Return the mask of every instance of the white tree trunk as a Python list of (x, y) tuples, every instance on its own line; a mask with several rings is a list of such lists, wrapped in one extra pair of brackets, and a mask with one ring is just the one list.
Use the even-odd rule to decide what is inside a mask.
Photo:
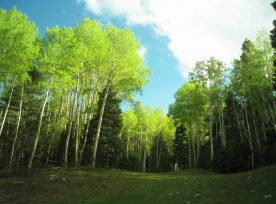
[(0, 138), (2, 133), (2, 132), (6, 119), (7, 114), (9, 109), (10, 104), (14, 89), (14, 82), (13, 82), (9, 97), (8, 103), (5, 110), (3, 118), (0, 129)]
[(211, 164), (211, 169), (212, 167), (212, 163), (214, 155), (213, 144), (213, 136), (212, 131), (213, 133), (213, 126), (212, 128), (213, 124), (213, 116), (211, 111), (209, 121), (209, 130), (210, 144), (210, 148), (211, 162), (210, 160)]
[(93, 146), (92, 161), (92, 168), (95, 168), (96, 164), (96, 160), (97, 148), (99, 137), (101, 129), (102, 122), (105, 106), (109, 90), (109, 85), (108, 85), (105, 91), (105, 92), (101, 108), (100, 113), (100, 114), (97, 127), (95, 138)]
[(18, 119), (17, 118), (16, 130), (15, 135), (13, 139), (13, 143), (11, 153), (9, 165), (9, 170), (8, 168), (9, 174), (10, 176), (11, 172), (11, 169), (13, 161), (14, 152), (17, 139), (18, 135), (19, 129), (22, 113), (23, 96), (24, 94), (24, 87), (22, 84), (21, 93), (19, 108)]
[(247, 107), (245, 104), (245, 114), (247, 126), (248, 132), (249, 145), (251, 153), (251, 163), (253, 169), (254, 167), (254, 158), (253, 145), (251, 132), (250, 127), (250, 126), (248, 118)]
[(80, 153), (79, 160), (80, 164), (82, 159), (83, 154), (87, 141), (87, 137), (89, 129), (89, 125), (92, 118), (92, 114), (89, 114), (88, 121), (87, 119), (87, 124), (84, 135), (84, 139), (82, 147)]
[(145, 172), (146, 168), (146, 157), (147, 153), (146, 148), (146, 143), (144, 146), (143, 156), (142, 167), (142, 172)]
[[(42, 107), (40, 112), (38, 124), (37, 129), (35, 136), (35, 138), (32, 150), (31, 156), (28, 163), (28, 169), (30, 170), (32, 166), (33, 159), (35, 154), (36, 149), (40, 134), (41, 127), (42, 125), (42, 121), (44, 113), (45, 107), (47, 103), (49, 92), (50, 90), (50, 84), (48, 89), (47, 88), (45, 99), (44, 99)], [(52, 78), (50, 82), (51, 85)]]

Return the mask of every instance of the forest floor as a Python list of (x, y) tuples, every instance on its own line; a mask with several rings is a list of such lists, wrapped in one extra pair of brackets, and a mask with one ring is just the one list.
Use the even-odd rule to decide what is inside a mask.
[(41, 204), (48, 203), (70, 203), (74, 204), (79, 203), (116, 203), (121, 204), (125, 203), (130, 204), (140, 203), (147, 204), (152, 203), (156, 204), (167, 203), (187, 203), (222, 204), (249, 203), (251, 204), (276, 203), (276, 164), (266, 167), (247, 172), (231, 174), (216, 174), (211, 172), (195, 169), (178, 172), (164, 173), (142, 173), (119, 170), (111, 170), (99, 169), (93, 170), (86, 168), (81, 168), (77, 169), (73, 168), (64, 169), (60, 168), (52, 168), (39, 170), (34, 172), (30, 175), (26, 176), (8, 178), (3, 176), (0, 177), (0, 203), (37, 203)]

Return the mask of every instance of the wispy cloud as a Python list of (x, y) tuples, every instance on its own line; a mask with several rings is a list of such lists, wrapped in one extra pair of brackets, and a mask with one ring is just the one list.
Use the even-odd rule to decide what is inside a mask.
[(125, 18), (127, 25), (152, 25), (158, 35), (168, 36), (169, 42), (169, 48), (179, 62), (181, 72), (186, 76), (193, 66), (196, 61), (206, 59), (212, 56), (219, 58), (228, 64), (235, 58), (239, 56), (241, 44), (246, 37), (250, 38), (254, 38), (257, 32), (263, 28), (272, 29), (271, 23), (274, 17), (274, 12), (270, 4), (272, 0), (196, 0), (198, 1), (190, 0), (77, 0), (85, 4), (87, 9), (96, 15), (109, 17), (118, 16)]

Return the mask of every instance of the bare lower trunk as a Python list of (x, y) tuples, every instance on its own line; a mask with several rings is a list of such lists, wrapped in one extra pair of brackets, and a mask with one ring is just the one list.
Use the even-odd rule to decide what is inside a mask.
[(65, 133), (67, 130), (67, 119), (69, 118), (70, 110), (70, 104), (71, 98), (73, 93), (69, 94), (68, 92), (68, 97), (66, 105), (66, 113), (65, 118), (64, 129)]
[(195, 138), (192, 131), (192, 126), (193, 125), (189, 124), (189, 137), (190, 137), (192, 141), (192, 145), (193, 159), (193, 164), (195, 168), (197, 166), (196, 161), (197, 156), (196, 158), (195, 142)]
[[(40, 112), (38, 124), (37, 129), (35, 136), (35, 140), (33, 146), (31, 156), (28, 163), (28, 167), (29, 171), (31, 169), (34, 156), (36, 149), (40, 134), (41, 127), (42, 125), (42, 121), (44, 113), (45, 108), (48, 98), (50, 86), (49, 84), (49, 88), (47, 89), (45, 99), (44, 99), (42, 107)], [(50, 84), (51, 84), (52, 79), (51, 78)]]
[(48, 147), (47, 151), (46, 164), (48, 165), (49, 160), (50, 156), (50, 153), (52, 145), (52, 139)]
[(242, 131), (242, 126), (239, 118), (238, 115), (235, 105), (234, 100), (234, 98), (232, 102), (233, 104), (234, 111), (238, 125), (239, 130), (240, 134), (241, 142), (244, 143), (244, 139)]
[(87, 141), (87, 137), (89, 129), (90, 122), (92, 117), (92, 114), (89, 114), (89, 116), (87, 124), (84, 135), (84, 139), (82, 147), (80, 153), (79, 160), (80, 164), (82, 159), (83, 154)]
[(69, 124), (68, 127), (66, 127), (67, 132), (65, 144), (64, 161), (64, 167), (66, 168), (68, 164), (68, 151), (69, 143), (71, 135), (73, 121), (72, 116), (74, 109), (74, 105), (76, 96), (73, 92), (72, 94), (74, 94), (73, 101), (71, 109), (70, 108), (70, 103), (68, 100), (68, 110), (67, 108), (68, 115), (69, 121), (68, 119)]
[(263, 90), (260, 90), (262, 98), (264, 108), (267, 109), (269, 110), (267, 111), (271, 112), (267, 115), (269, 115), (269, 119), (273, 126), (275, 131), (276, 131), (276, 120), (275, 118), (276, 114), (275, 103), (274, 99), (272, 99), (273, 103), (273, 107), (271, 107), (270, 103), (267, 101), (262, 91)]
[(142, 166), (142, 172), (145, 172), (146, 168), (146, 153), (147, 155), (146, 149), (146, 145), (144, 145), (143, 157)]
[(222, 109), (221, 118), (222, 128), (223, 142), (224, 148), (226, 145), (226, 140), (227, 142), (225, 127), (224, 116), (223, 111)]
[(248, 118), (247, 107), (245, 104), (245, 114), (247, 126), (248, 134), (249, 144), (251, 155), (251, 165), (253, 169), (254, 167), (254, 155), (253, 148), (252, 137), (250, 127), (249, 121)]
[(162, 145), (163, 144), (162, 139), (160, 139), (160, 143), (159, 152), (158, 157), (159, 155), (158, 162), (158, 167), (160, 167), (161, 159)]
[(157, 136), (156, 138), (156, 169), (159, 169), (159, 160), (158, 162), (159, 158), (159, 152), (158, 148), (159, 144), (158, 145), (159, 141)]
[(267, 137), (264, 123), (262, 120), (262, 130), (265, 143), (266, 141), (267, 143)]
[(210, 157), (211, 155), (210, 159), (211, 157), (210, 163), (211, 161), (211, 167), (212, 169), (213, 155), (214, 157), (213, 144), (213, 137), (212, 130), (213, 132), (212, 128), (213, 129), (212, 125), (213, 127), (213, 117), (212, 113), (210, 113), (209, 124), (209, 129), (210, 145)]
[(64, 166), (66, 169), (68, 162), (68, 148), (71, 135), (72, 123), (73, 123), (72, 120), (69, 122), (69, 125), (67, 129), (67, 134), (65, 143), (65, 147), (64, 160)]
[(129, 129), (127, 135), (126, 148), (126, 157), (128, 160), (129, 156), (129, 134), (130, 130)]
[(252, 110), (252, 117), (253, 115), (252, 119), (254, 127), (255, 136), (257, 145), (259, 151), (260, 153), (262, 149), (261, 147), (261, 143), (258, 129), (256, 119), (256, 115), (254, 110)]
[(225, 148), (226, 144), (226, 140), (225, 135), (224, 126), (223, 111), (219, 111), (219, 121), (220, 129), (221, 143), (223, 148)]
[(200, 124), (198, 118), (196, 121), (196, 130), (197, 142), (196, 146), (197, 144), (197, 163), (199, 158), (200, 152)]
[(2, 133), (2, 132), (6, 119), (7, 114), (9, 109), (10, 104), (14, 89), (14, 84), (13, 82), (12, 87), (10, 93), (8, 102), (5, 110), (3, 118), (0, 129), (0, 138)]
[(49, 143), (49, 147), (48, 145), (47, 152), (46, 163), (48, 166), (49, 154), (51, 147), (53, 138), (53, 134), (54, 134), (53, 132), (49, 138), (49, 125), (51, 121), (51, 115), (50, 117), (49, 110), (50, 104), (49, 102), (47, 111), (46, 115), (48, 115), (49, 113), (48, 122), (47, 120), (47, 125), (46, 138), (50, 141)]
[(20, 99), (19, 110), (17, 122), (15, 135), (13, 139), (13, 143), (11, 153), (9, 165), (9, 170), (8, 168), (9, 174), (10, 176), (11, 170), (11, 169), (13, 161), (14, 152), (17, 139), (18, 135), (19, 129), (22, 113), (23, 96), (24, 94), (24, 86), (22, 86), (21, 91), (21, 95)]
[(188, 139), (188, 146), (189, 160), (189, 167), (190, 169), (192, 165), (191, 164), (191, 159), (192, 161), (191, 156), (191, 148), (190, 139)]
[(92, 163), (92, 168), (95, 168), (96, 164), (96, 159), (97, 147), (100, 133), (101, 129), (102, 122), (105, 106), (109, 90), (109, 86), (108, 86), (105, 91), (105, 92), (101, 108), (100, 113), (100, 114), (97, 127), (95, 138), (93, 146)]
[(79, 162), (79, 150), (80, 132), (79, 127), (80, 129), (80, 113), (77, 107), (77, 121), (76, 126), (75, 130), (76, 128), (75, 139), (75, 166), (78, 166)]
[(79, 151), (80, 135), (80, 111), (81, 113), (83, 102), (80, 106), (80, 81), (78, 76), (77, 87), (77, 99), (76, 116), (77, 117), (76, 119), (77, 123), (76, 124), (75, 143), (75, 166), (78, 166), (79, 162)]

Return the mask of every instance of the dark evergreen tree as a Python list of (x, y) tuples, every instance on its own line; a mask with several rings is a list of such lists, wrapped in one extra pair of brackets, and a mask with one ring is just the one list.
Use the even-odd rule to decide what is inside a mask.
[(175, 137), (175, 138), (173, 142), (173, 163), (177, 163), (178, 164), (178, 168), (181, 169), (185, 168), (185, 166), (188, 166), (188, 159), (187, 157), (188, 153), (187, 149), (188, 150), (186, 143), (185, 144), (186, 129), (183, 124), (181, 124), (176, 128)]
[[(234, 103), (237, 109), (241, 109), (240, 105), (237, 102), (235, 98), (232, 93), (228, 93), (228, 95), (225, 101), (226, 102), (225, 115), (224, 113), (225, 119), (225, 125), (226, 133), (228, 136), (227, 144), (224, 148), (220, 145), (220, 141), (217, 139), (214, 142), (214, 148), (216, 152), (214, 157), (212, 169), (216, 171), (227, 173), (232, 172), (236, 172), (250, 169), (250, 150), (248, 142), (241, 140), (241, 134), (235, 114), (234, 115), (235, 111), (233, 105)], [(218, 131), (214, 131), (214, 136), (218, 139)], [(215, 130), (215, 126), (213, 129)]]
[[(111, 91), (108, 95), (104, 113), (103, 118), (101, 132), (99, 139), (98, 147), (97, 152), (97, 166), (100, 167), (107, 167), (105, 168), (114, 167), (112, 168), (118, 167), (119, 157), (122, 150), (122, 146), (120, 138), (120, 135), (122, 127), (122, 121), (121, 114), (122, 112), (120, 108), (120, 100), (117, 96), (115, 92)], [(91, 149), (96, 132), (97, 122), (99, 117), (101, 104), (103, 100), (104, 95), (104, 91), (99, 94), (98, 108), (97, 113), (90, 124), (87, 143), (85, 152), (83, 157), (84, 163), (89, 164), (91, 161), (91, 154), (92, 150)]]
[[(171, 156), (168, 150), (168, 146), (161, 135), (158, 135), (158, 140), (154, 140), (154, 142), (151, 147), (150, 154), (148, 157), (149, 171), (164, 172), (170, 171), (171, 169)], [(156, 165), (157, 160), (156, 157), (158, 157), (159, 165)], [(159, 153), (158, 156), (156, 150), (158, 146)], [(158, 141), (158, 145), (157, 143)]]

